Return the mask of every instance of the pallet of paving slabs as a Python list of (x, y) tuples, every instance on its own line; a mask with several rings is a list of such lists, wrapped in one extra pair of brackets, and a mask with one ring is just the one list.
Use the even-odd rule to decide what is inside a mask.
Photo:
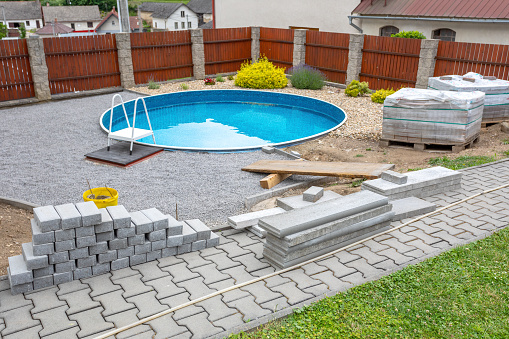
[(333, 162), (302, 161), (284, 160), (260, 160), (241, 169), (244, 171), (260, 173), (296, 174), (303, 175), (326, 176), (373, 179), (379, 177), (382, 172), (394, 168), (394, 164), (359, 163)]

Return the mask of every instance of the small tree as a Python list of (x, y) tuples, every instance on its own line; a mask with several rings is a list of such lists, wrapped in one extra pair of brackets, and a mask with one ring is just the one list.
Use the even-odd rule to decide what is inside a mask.
[(24, 23), (20, 23), (20, 25), (18, 29), (20, 34), (20, 38), (22, 39), (26, 38), (26, 28)]
[(416, 31), (400, 31), (400, 32), (396, 34), (392, 34), (391, 37), (403, 38), (420, 39), (426, 39), (426, 38), (423, 34), (423, 33)]
[(0, 22), (0, 40), (7, 36), (7, 28), (4, 24)]

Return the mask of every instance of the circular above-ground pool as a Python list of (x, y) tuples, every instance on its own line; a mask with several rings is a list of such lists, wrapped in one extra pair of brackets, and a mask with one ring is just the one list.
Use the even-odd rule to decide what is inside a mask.
[[(187, 91), (144, 97), (152, 127), (154, 131), (156, 146), (174, 150), (225, 152), (244, 151), (258, 149), (265, 145), (286, 146), (298, 143), (321, 136), (340, 126), (346, 119), (345, 111), (334, 105), (320, 100), (297, 95), (253, 90), (204, 90), (202, 91)], [(112, 132), (125, 128), (127, 123), (120, 103), (113, 110)], [(136, 128), (149, 129), (142, 102), (138, 100), (136, 120)], [(101, 126), (105, 131), (109, 130), (111, 108), (109, 109), (100, 118)], [(134, 111), (134, 100), (124, 103), (131, 125)], [(154, 145), (152, 137), (140, 139), (139, 144)]]

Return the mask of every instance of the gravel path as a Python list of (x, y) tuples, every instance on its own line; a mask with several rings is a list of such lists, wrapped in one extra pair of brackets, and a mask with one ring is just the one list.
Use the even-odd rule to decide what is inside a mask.
[[(92, 163), (84, 159), (84, 154), (106, 146), (107, 142), (106, 134), (99, 128), (99, 117), (111, 104), (112, 94), (39, 104), (0, 110), (0, 150), (0, 195), (23, 200), (38, 204), (59, 204), (80, 201), (82, 194), (87, 188), (86, 178), (95, 187), (107, 185), (119, 191), (121, 204), (131, 211), (153, 207), (157, 207), (164, 212), (174, 214), (177, 202), (179, 218), (184, 219), (200, 218), (212, 225), (224, 224), (227, 217), (243, 212), (243, 202), (246, 197), (264, 191), (257, 182), (265, 175), (243, 172), (239, 168), (261, 159), (286, 159), (280, 156), (264, 154), (260, 151), (254, 152), (227, 154), (190, 153), (180, 152), (164, 152), (153, 158), (126, 169)], [(122, 95), (125, 101), (134, 99), (137, 95), (125, 91)], [(296, 183), (287, 179), (282, 185)]]

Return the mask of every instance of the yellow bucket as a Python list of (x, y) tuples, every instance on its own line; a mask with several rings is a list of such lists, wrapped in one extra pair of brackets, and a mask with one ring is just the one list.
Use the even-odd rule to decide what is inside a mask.
[[(89, 201), (93, 201), (98, 208), (104, 208), (108, 206), (116, 206), (118, 203), (118, 193), (115, 189), (108, 187), (109, 188), (103, 187), (99, 187), (97, 188), (93, 188), (92, 191), (88, 190), (83, 193), (83, 198), (85, 202)], [(103, 195), (109, 196), (113, 195), (113, 197), (106, 199), (91, 199), (87, 197), (92, 194), (96, 196)]]

